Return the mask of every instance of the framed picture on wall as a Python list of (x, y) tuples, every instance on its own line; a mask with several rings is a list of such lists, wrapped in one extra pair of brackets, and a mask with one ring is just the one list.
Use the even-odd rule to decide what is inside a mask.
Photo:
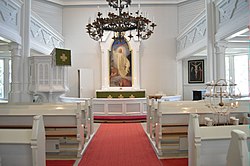
[(204, 61), (203, 59), (201, 60), (189, 60), (188, 63), (188, 83), (204, 83)]

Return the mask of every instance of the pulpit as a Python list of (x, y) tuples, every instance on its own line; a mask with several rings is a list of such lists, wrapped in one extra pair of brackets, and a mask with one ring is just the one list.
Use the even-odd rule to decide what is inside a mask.
[(59, 96), (63, 94), (68, 90), (66, 78), (67, 78), (67, 74), (66, 69), (64, 66), (56, 66), (52, 65), (52, 56), (31, 56), (33, 57), (29, 57), (29, 69), (30, 67), (29, 74), (29, 91), (33, 94), (34, 98), (34, 102), (57, 102), (58, 99), (59, 101)]

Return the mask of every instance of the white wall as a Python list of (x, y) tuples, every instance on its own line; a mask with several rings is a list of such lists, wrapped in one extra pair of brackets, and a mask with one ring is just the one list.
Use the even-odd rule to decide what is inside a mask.
[[(161, 91), (170, 95), (176, 94), (176, 63), (175, 59), (176, 55), (176, 42), (175, 38), (177, 35), (177, 6), (173, 5), (163, 5), (145, 6), (141, 5), (142, 9), (148, 12), (151, 20), (153, 16), (157, 26), (154, 33), (151, 38), (141, 43), (141, 88), (146, 89), (148, 94), (152, 94)], [(99, 43), (93, 40), (87, 35), (85, 27), (88, 22), (89, 17), (93, 17), (97, 10), (96, 6), (70, 6), (63, 9), (63, 35), (65, 38), (65, 47), (72, 50), (72, 65), (69, 69), (69, 89), (68, 96), (77, 96), (78, 89), (77, 88), (77, 69), (82, 68), (93, 68), (94, 74), (95, 90), (101, 89), (101, 57)], [(101, 6), (100, 10), (107, 7)], [(133, 12), (133, 7), (130, 8)]]
[(176, 57), (176, 47), (177, 25), (177, 7), (169, 5), (161, 5), (157, 6), (148, 6), (144, 8), (149, 13), (154, 15), (157, 26), (155, 32), (149, 40), (142, 42), (141, 53), (142, 53), (141, 60), (141, 87), (146, 89), (149, 94), (153, 94), (159, 92), (159, 91), (167, 94), (168, 95), (175, 95), (177, 90), (177, 72), (176, 74), (177, 68), (177, 63), (175, 59)]

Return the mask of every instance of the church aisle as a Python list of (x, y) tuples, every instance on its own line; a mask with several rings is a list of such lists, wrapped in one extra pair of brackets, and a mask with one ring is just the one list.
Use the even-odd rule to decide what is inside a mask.
[(158, 159), (142, 127), (140, 123), (116, 123), (112, 124), (102, 124), (98, 130), (92, 141), (83, 155), (81, 160), (78, 165), (81, 166), (142, 166), (161, 166), (161, 163)]

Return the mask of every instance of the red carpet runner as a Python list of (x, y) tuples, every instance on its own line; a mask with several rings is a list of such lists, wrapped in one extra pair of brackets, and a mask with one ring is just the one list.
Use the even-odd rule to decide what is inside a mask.
[(83, 156), (81, 161), (79, 162), (79, 166), (161, 166), (161, 163), (156, 156), (154, 151), (151, 146), (149, 141), (140, 123), (122, 123), (120, 124), (101, 124), (101, 125), (89, 146)]
[[(188, 159), (170, 159), (158, 160), (142, 127), (139, 123), (123, 123), (119, 124), (115, 123), (116, 124), (101, 124), (101, 125), (93, 139), (79, 163), (79, 166), (188, 166)], [(46, 160), (46, 166), (73, 166), (75, 160)]]
[(73, 166), (75, 162), (75, 160), (46, 160), (46, 166)]

